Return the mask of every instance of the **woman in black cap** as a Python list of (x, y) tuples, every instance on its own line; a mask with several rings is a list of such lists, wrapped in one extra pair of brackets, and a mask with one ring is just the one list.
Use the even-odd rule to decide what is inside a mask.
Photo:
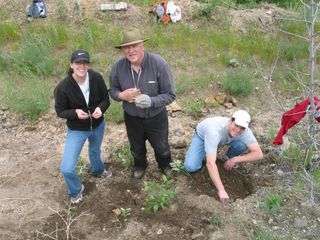
[(88, 52), (84, 50), (77, 50), (72, 53), (68, 75), (58, 84), (54, 91), (55, 101), (55, 107), (58, 117), (66, 119), (67, 131), (66, 142), (61, 164), (61, 170), (68, 189), (68, 193), (71, 198), (71, 203), (78, 203), (82, 200), (83, 196), (84, 187), (76, 170), (77, 162), (81, 151), (87, 138), (89, 142), (89, 154), (91, 175), (99, 177), (109, 177), (113, 174), (105, 169), (103, 161), (101, 159), (101, 146), (104, 134), (105, 124), (103, 113), (106, 111), (110, 104), (107, 88), (103, 77), (98, 73), (89, 68), (90, 64), (90, 57)]

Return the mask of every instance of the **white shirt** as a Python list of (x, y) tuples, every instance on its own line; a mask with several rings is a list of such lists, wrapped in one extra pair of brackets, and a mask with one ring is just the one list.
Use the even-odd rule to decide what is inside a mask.
[(196, 129), (198, 136), (204, 140), (205, 148), (205, 152), (208, 154), (216, 154), (217, 152), (218, 145), (222, 145), (229, 144), (235, 140), (239, 140), (245, 143), (246, 145), (257, 142), (257, 141), (253, 134), (249, 128), (245, 129), (241, 135), (234, 138), (231, 138), (228, 133), (228, 127), (230, 123), (231, 119), (224, 117), (215, 117), (211, 118), (207, 118), (198, 124)]
[(86, 78), (83, 84), (82, 85), (78, 84), (84, 96), (85, 100), (88, 106), (89, 104), (89, 97), (90, 93), (89, 82), (89, 75), (87, 72), (86, 77)]

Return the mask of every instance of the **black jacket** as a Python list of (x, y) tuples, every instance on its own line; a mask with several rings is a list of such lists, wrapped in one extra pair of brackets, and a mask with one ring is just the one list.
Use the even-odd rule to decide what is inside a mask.
[[(55, 109), (59, 118), (65, 118), (68, 127), (73, 130), (89, 131), (97, 127), (103, 120), (103, 115), (98, 119), (91, 117), (91, 115), (97, 107), (101, 107), (100, 108), (103, 114), (110, 105), (109, 95), (104, 79), (100, 74), (89, 68), (89, 86), (90, 90), (89, 101), (89, 107), (87, 104), (80, 88), (77, 83), (70, 74), (57, 85), (54, 91), (55, 101)], [(81, 109), (86, 112), (90, 114), (90, 117), (87, 119), (79, 119), (74, 109)]]

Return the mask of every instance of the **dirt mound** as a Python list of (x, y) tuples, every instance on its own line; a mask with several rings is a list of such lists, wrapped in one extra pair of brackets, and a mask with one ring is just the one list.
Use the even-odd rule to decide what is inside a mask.
[(278, 24), (279, 20), (276, 18), (282, 17), (295, 16), (295, 13), (289, 11), (278, 7), (272, 4), (266, 4), (260, 8), (252, 9), (229, 10), (229, 17), (231, 21), (231, 25), (236, 29), (245, 33), (248, 29), (252, 29), (252, 25), (256, 26), (266, 31), (274, 30)]

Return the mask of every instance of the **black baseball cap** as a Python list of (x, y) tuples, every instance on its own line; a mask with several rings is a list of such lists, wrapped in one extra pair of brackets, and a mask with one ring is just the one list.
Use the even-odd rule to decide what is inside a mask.
[(83, 61), (85, 61), (89, 63), (90, 63), (90, 56), (88, 52), (84, 50), (77, 50), (73, 52), (71, 56), (71, 63)]

